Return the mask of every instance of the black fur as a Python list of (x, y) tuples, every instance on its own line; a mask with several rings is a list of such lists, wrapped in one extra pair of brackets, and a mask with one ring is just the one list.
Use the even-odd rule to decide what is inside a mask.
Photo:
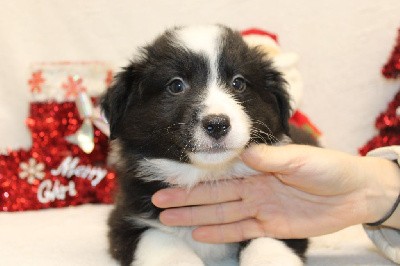
[[(117, 166), (119, 190), (114, 209), (109, 219), (110, 253), (123, 265), (128, 265), (132, 262), (134, 252), (141, 234), (149, 228), (145, 227), (136, 227), (126, 218), (134, 216), (157, 219), (161, 210), (152, 205), (151, 196), (157, 191), (170, 185), (160, 181), (144, 181), (145, 176), (138, 171), (138, 161), (144, 158), (164, 158), (190, 164), (188, 157), (183, 155), (189, 151), (196, 151), (196, 146), (191, 143), (194, 128), (199, 122), (197, 116), (202, 107), (201, 102), (210, 70), (207, 60), (204, 55), (192, 52), (176, 43), (173, 29), (160, 36), (151, 44), (143, 48), (141, 57), (134, 60), (116, 76), (113, 84), (102, 100), (102, 105), (111, 128), (111, 139), (118, 141), (121, 149), (118, 153), (119, 159)], [(253, 127), (266, 132), (265, 124), (269, 126), (270, 133), (278, 139), (290, 134), (288, 121), (290, 112), (288, 97), (285, 87), (285, 82), (280, 73), (273, 68), (270, 62), (260, 50), (247, 46), (238, 32), (223, 27), (225, 33), (221, 41), (222, 48), (218, 63), (218, 70), (221, 81), (225, 83), (227, 90), (234, 75), (239, 73), (247, 79), (247, 89), (241, 94), (230, 91), (242, 105), (247, 114), (253, 119), (263, 123), (254, 123)], [(182, 95), (172, 95), (165, 89), (169, 81), (177, 75), (190, 84), (190, 91)], [(284, 240), (284, 242), (303, 258), (308, 243), (306, 239), (299, 240)], [(272, 144), (275, 140), (252, 133), (250, 142), (265, 143)]]

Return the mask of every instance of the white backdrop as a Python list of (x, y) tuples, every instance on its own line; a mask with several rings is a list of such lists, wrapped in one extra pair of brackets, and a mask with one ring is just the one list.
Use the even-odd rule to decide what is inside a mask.
[(323, 131), (328, 146), (353, 153), (368, 139), (376, 134), (373, 123), (378, 113), (384, 110), (400, 86), (400, 82), (388, 82), (381, 77), (379, 70), (388, 57), (393, 45), (400, 22), (400, 0), (343, 0), (331, 1), (309, 0), (296, 1), (284, 0), (277, 1), (265, 0), (240, 1), (216, 0), (181, 1), (177, 0), (161, 1), (51, 0), (20, 0), (8, 1), (2, 0), (0, 12), (0, 147), (30, 147), (30, 137), (24, 123), (28, 111), (29, 97), (27, 82), (29, 78), (29, 66), (35, 62), (51, 61), (98, 60), (111, 62), (116, 68), (126, 64), (136, 47), (145, 43), (169, 26), (205, 23), (221, 23), (239, 29), (257, 26), (279, 34), (281, 47), (286, 51), (293, 51), (301, 55), (300, 68), (306, 85), (302, 108)]

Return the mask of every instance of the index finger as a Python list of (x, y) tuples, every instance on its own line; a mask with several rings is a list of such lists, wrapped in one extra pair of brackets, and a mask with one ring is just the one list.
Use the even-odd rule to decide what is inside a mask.
[(242, 153), (241, 158), (244, 163), (250, 167), (258, 171), (266, 173), (266, 172), (273, 173), (291, 173), (299, 169), (304, 163), (304, 159), (308, 152), (312, 149), (320, 149), (318, 148), (309, 146), (301, 145), (270, 146), (263, 144), (256, 145), (252, 145)]
[(211, 184), (200, 184), (189, 190), (181, 188), (168, 188), (157, 191), (152, 197), (152, 201), (154, 205), (160, 208), (167, 208), (187, 206), (200, 205), (213, 204), (225, 202), (241, 200), (242, 190), (243, 190), (241, 181), (236, 179), (237, 180), (221, 181)]

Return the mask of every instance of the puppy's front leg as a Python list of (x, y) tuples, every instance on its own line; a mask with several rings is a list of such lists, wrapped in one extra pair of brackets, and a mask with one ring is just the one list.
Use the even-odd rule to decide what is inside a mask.
[(283, 265), (292, 266), (299, 266), (303, 265), (303, 263), (299, 256), (298, 256), (287, 246), (282, 241), (271, 238), (263, 237), (256, 239), (252, 240), (249, 244), (245, 249), (241, 251), (240, 260), (240, 266), (279, 266)]
[(174, 235), (163, 232), (157, 229), (150, 229), (143, 233), (136, 249), (132, 266), (163, 266), (167, 265), (180, 266), (204, 266), (203, 262), (187, 244), (182, 240)]

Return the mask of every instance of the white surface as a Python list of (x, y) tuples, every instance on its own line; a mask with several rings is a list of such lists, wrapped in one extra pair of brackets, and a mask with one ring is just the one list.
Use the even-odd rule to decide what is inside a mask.
[[(400, 0), (288, 1), (257, 0), (247, 1), (209, 0), (191, 1), (155, 1), (53, 0), (16, 0), (1, 2), (0, 22), (0, 147), (30, 147), (30, 137), (24, 123), (29, 107), (29, 99), (27, 82), (30, 74), (29, 67), (33, 62), (54, 61), (85, 61), (98, 60), (110, 62), (117, 67), (125, 65), (138, 45), (142, 45), (169, 26), (182, 24), (221, 23), (240, 29), (256, 26), (279, 34), (281, 45), (284, 51), (293, 51), (300, 55), (300, 67), (305, 83), (303, 109), (325, 134), (325, 139), (330, 147), (354, 153), (368, 139), (376, 134), (373, 124), (376, 117), (387, 105), (399, 88), (399, 82), (388, 82), (381, 77), (380, 70), (391, 51), (400, 22)], [(22, 213), (0, 213), (0, 265), (115, 265), (106, 252), (106, 216), (109, 210), (109, 206), (85, 206), (76, 208)], [(321, 237), (311, 249), (309, 265), (389, 265), (388, 261), (379, 255), (360, 227), (354, 227), (333, 235)]]
[[(112, 266), (118, 264), (107, 254), (106, 220), (111, 207), (106, 205), (87, 205), (83, 206), (52, 210), (17, 213), (0, 213), (0, 265), (5, 266), (13, 265), (24, 266), (96, 266)], [(355, 226), (337, 233), (313, 239), (308, 255), (308, 265), (331, 266), (344, 265), (342, 266), (359, 265), (395, 265), (381, 256), (362, 230), (361, 226)]]

